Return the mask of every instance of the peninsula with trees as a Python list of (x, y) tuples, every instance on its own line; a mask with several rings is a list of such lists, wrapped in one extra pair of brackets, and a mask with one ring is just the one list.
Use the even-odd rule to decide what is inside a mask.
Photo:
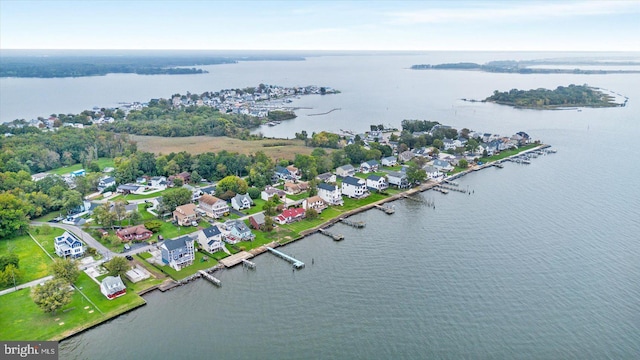
[[(640, 63), (632, 61), (616, 61), (580, 60), (582, 61), (567, 59), (545, 59), (541, 60), (529, 60), (517, 61), (513, 60), (493, 61), (483, 64), (469, 62), (447, 63), (433, 65), (427, 64), (420, 64), (412, 65), (409, 69), (416, 70), (470, 70), (497, 73), (539, 74), (625, 74), (640, 73)], [(620, 66), (638, 66), (638, 70), (632, 69), (628, 69), (614, 68)], [(585, 66), (591, 67), (603, 67), (600, 69), (586, 69)]]
[(597, 88), (591, 87), (587, 85), (576, 85), (572, 84), (568, 86), (558, 86), (555, 90), (551, 90), (542, 88), (526, 90), (511, 89), (510, 91), (501, 92), (497, 90), (490, 96), (486, 98), (483, 102), (490, 102), (522, 108), (545, 109), (554, 109), (572, 107), (612, 107), (625, 106), (627, 101), (626, 97), (623, 103), (616, 103), (613, 96)]

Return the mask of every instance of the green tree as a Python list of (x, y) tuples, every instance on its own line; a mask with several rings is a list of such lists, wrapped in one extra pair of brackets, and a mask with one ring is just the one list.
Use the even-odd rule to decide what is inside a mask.
[(40, 286), (34, 286), (31, 290), (31, 297), (36, 304), (46, 313), (54, 313), (58, 310), (71, 302), (72, 298), (72, 291), (66, 281), (61, 279), (53, 279)]
[(192, 194), (190, 190), (183, 188), (174, 188), (166, 191), (163, 196), (162, 200), (163, 210), (161, 213), (174, 211), (177, 206), (183, 205), (191, 202)]
[(144, 223), (144, 225), (146, 228), (154, 233), (155, 233), (162, 227), (163, 223), (162, 221), (156, 220), (152, 220)]
[(216, 189), (216, 193), (223, 193), (227, 191), (232, 191), (236, 193), (243, 194), (247, 193), (248, 185), (244, 180), (237, 176), (232, 175), (224, 178), (217, 183)]
[(29, 219), (27, 215), (29, 213), (31, 205), (27, 202), (10, 193), (0, 193), (0, 239), (7, 238), (27, 230), (29, 225)]
[(432, 146), (438, 149), (442, 149), (444, 145), (442, 140), (440, 139), (435, 139), (433, 142)]
[(276, 204), (271, 200), (270, 200), (266, 202), (265, 203), (262, 208), (267, 216), (272, 216), (276, 215)]
[(177, 187), (182, 187), (184, 184), (184, 182), (182, 178), (177, 177), (172, 180), (174, 186)]
[(68, 213), (77, 208), (83, 205), (83, 202), (81, 193), (75, 190), (66, 190), (62, 195), (62, 210)]
[(80, 274), (80, 271), (77, 264), (75, 260), (64, 258), (56, 258), (50, 268), (54, 276), (54, 278), (63, 280), (69, 284), (72, 284), (76, 282)]
[(22, 277), (22, 273), (19, 268), (18, 268), (13, 264), (8, 264), (0, 273), (0, 286), (5, 287), (13, 286), (14, 288), (19, 282)]
[(124, 276), (126, 272), (131, 268), (127, 260), (123, 257), (119, 256), (116, 256), (104, 264), (109, 271), (109, 275), (114, 276), (121, 275), (119, 276)]
[(316, 219), (318, 218), (318, 214), (316, 210), (312, 208), (310, 208), (306, 210), (305, 213), (306, 218), (311, 220)]
[(197, 184), (201, 181), (202, 177), (198, 172), (194, 170), (191, 174), (191, 182), (195, 184)]
[(129, 225), (134, 224), (136, 224), (142, 220), (142, 215), (137, 211), (132, 211), (126, 215), (126, 219), (128, 220), (129, 224)]
[(252, 187), (248, 189), (248, 194), (250, 197), (250, 198), (255, 200), (256, 199), (260, 198), (261, 194), (261, 192), (258, 188)]
[(19, 268), (19, 258), (17, 254), (13, 253), (7, 253), (9, 254), (1, 255), (0, 258), (0, 271), (4, 271), (5, 269), (8, 265), (12, 265), (16, 268)]
[(466, 169), (468, 167), (468, 163), (466, 159), (461, 159), (460, 161), (459, 159), (458, 166), (461, 168)]
[(420, 168), (417, 164), (413, 163), (412, 162), (406, 172), (407, 176), (407, 179), (410, 184), (414, 184), (425, 181), (427, 177), (426, 171)]
[(93, 217), (96, 222), (100, 225), (104, 227), (113, 227), (116, 220), (116, 216), (115, 212), (110, 211), (110, 206), (107, 203), (100, 205), (94, 209), (93, 213)]
[(265, 216), (265, 221), (263, 225), (262, 226), (262, 230), (266, 232), (269, 232), (273, 230), (274, 228), (274, 222), (271, 216)]

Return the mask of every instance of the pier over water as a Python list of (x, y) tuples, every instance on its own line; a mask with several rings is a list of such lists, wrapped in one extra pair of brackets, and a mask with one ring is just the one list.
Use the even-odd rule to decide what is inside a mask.
[(270, 247), (266, 247), (266, 249), (270, 252), (283, 259), (291, 263), (295, 269), (299, 269), (304, 267), (305, 265), (304, 263), (288, 255), (281, 252)]

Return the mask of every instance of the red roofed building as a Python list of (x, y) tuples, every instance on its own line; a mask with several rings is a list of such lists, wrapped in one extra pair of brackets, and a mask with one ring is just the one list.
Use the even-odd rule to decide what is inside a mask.
[(305, 217), (305, 209), (301, 208), (292, 208), (284, 210), (280, 215), (278, 215), (275, 219), (279, 224), (283, 224), (290, 223), (301, 220)]
[(151, 237), (153, 233), (149, 230), (142, 224), (135, 226), (129, 227), (122, 229), (116, 231), (116, 235), (124, 242), (133, 241), (142, 241), (147, 239)]

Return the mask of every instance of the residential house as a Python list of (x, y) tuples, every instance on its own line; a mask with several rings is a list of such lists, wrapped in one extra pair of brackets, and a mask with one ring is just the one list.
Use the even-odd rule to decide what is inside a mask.
[(285, 182), (283, 187), (285, 192), (292, 195), (295, 194), (308, 190), (309, 187), (308, 182)]
[(195, 221), (197, 226), (198, 216), (196, 212), (196, 205), (192, 203), (189, 203), (184, 205), (178, 206), (173, 212), (173, 219), (177, 222), (179, 226), (191, 226)]
[(35, 182), (37, 182), (51, 175), (53, 175), (52, 174), (45, 172), (41, 173), (39, 173), (31, 175), (31, 180)]
[(241, 210), (250, 208), (253, 204), (253, 201), (248, 194), (236, 194), (231, 200), (231, 204), (233, 208), (237, 210)]
[(444, 174), (441, 172), (435, 167), (431, 165), (428, 165), (422, 168), (425, 170), (426, 174), (429, 179), (436, 179)]
[(338, 176), (345, 177), (354, 176), (356, 171), (354, 167), (350, 164), (347, 164), (336, 168), (336, 173)]
[(410, 161), (415, 155), (413, 152), (407, 150), (403, 152), (398, 155), (398, 160), (403, 163), (406, 162)]
[(165, 240), (160, 246), (162, 262), (174, 268), (177, 271), (192, 264), (195, 258), (194, 240), (188, 236), (184, 236), (173, 240)]
[(374, 160), (370, 160), (365, 162), (361, 163), (360, 168), (360, 172), (365, 173), (374, 172), (378, 171), (379, 165), (380, 165), (378, 161)]
[(204, 229), (198, 232), (198, 242), (201, 248), (210, 253), (214, 253), (215, 252), (223, 249), (223, 245), (222, 243), (224, 237), (218, 226), (214, 226)]
[(441, 141), (443, 142), (444, 150), (453, 150), (460, 145), (459, 140), (457, 144), (455, 143), (457, 142), (451, 139), (445, 138)]
[(205, 213), (206, 216), (217, 219), (223, 216), (229, 212), (229, 206), (225, 201), (218, 198), (209, 194), (205, 194), (200, 197), (199, 201), (198, 208)]
[(183, 172), (174, 176), (174, 178), (179, 178), (183, 180), (183, 184), (186, 184), (190, 182), (191, 180), (191, 176), (189, 172)]
[(97, 189), (100, 191), (102, 191), (107, 188), (116, 185), (116, 182), (114, 177), (106, 177), (101, 179), (100, 178), (98, 185), (97, 184)]
[(366, 182), (366, 186), (370, 189), (374, 189), (378, 191), (384, 190), (388, 188), (388, 183), (385, 177), (376, 175), (371, 175), (367, 177)]
[(447, 172), (455, 170), (454, 169), (454, 168), (448, 161), (437, 159), (436, 159), (432, 161), (432, 166), (433, 166), (437, 169), (443, 172)]
[(340, 206), (344, 204), (341, 191), (338, 186), (324, 183), (320, 183), (317, 188), (318, 192), (318, 196), (320, 196), (327, 204), (332, 205), (338, 205)]
[(251, 241), (256, 237), (242, 220), (230, 220), (225, 223), (225, 226), (229, 232), (226, 237), (225, 241), (231, 244), (235, 244), (241, 241)]
[(265, 217), (264, 213), (260, 212), (250, 216), (249, 221), (251, 225), (254, 229), (261, 229), (261, 228), (265, 223)]
[(142, 224), (133, 226), (121, 229), (116, 231), (116, 235), (120, 238), (122, 242), (137, 241), (143, 241), (148, 239), (154, 234), (149, 230)]
[(86, 173), (85, 169), (81, 169), (79, 170), (73, 171), (70, 173), (72, 177), (85, 176), (86, 174)]
[(320, 196), (316, 195), (317, 196), (313, 196), (306, 199), (305, 206), (304, 204), (305, 209), (314, 209), (319, 215), (325, 208), (326, 210), (327, 206), (325, 202)]
[(289, 208), (291, 209), (286, 209), (279, 215), (274, 220), (280, 224), (283, 224), (295, 222), (301, 220), (305, 217), (305, 209), (301, 208)]
[(274, 173), (274, 177), (278, 180), (292, 180), (293, 178), (292, 174), (290, 172), (287, 168), (280, 166), (276, 166)]
[(196, 201), (202, 196), (202, 192), (198, 189), (193, 186), (189, 185), (185, 183), (182, 187), (192, 192), (192, 201)]
[(389, 185), (394, 185), (399, 188), (408, 188), (409, 184), (408, 179), (406, 173), (402, 172), (390, 172), (387, 174), (387, 178)]
[(100, 289), (103, 295), (104, 295), (110, 300), (115, 298), (126, 294), (126, 288), (122, 280), (119, 275), (117, 276), (108, 276), (103, 279), (100, 284)]
[(217, 186), (209, 186), (200, 189), (203, 194), (215, 195), (216, 187)]
[(294, 179), (297, 180), (299, 180), (302, 176), (302, 175), (298, 168), (292, 165), (290, 165), (286, 167), (286, 168)]
[(261, 199), (267, 201), (269, 201), (273, 196), (277, 196), (282, 202), (286, 199), (286, 195), (285, 191), (269, 186), (267, 186), (261, 193)]
[(322, 182), (329, 183), (335, 183), (336, 181), (336, 175), (329, 172), (325, 172), (327, 173), (319, 174), (316, 178)]
[(388, 156), (390, 157), (385, 157), (381, 159), (381, 162), (382, 166), (396, 166), (397, 164), (397, 158), (394, 156)]
[(78, 258), (83, 256), (85, 250), (83, 245), (81, 241), (74, 235), (66, 231), (62, 235), (55, 238), (54, 241), (54, 248), (57, 255), (64, 258)]
[(145, 191), (145, 186), (140, 185), (128, 184), (123, 184), (118, 186), (116, 190), (118, 193), (127, 194), (141, 194)]
[(354, 177), (345, 177), (342, 182), (341, 189), (342, 194), (347, 196), (351, 198), (363, 198), (369, 195), (369, 192), (365, 180), (360, 178)]
[(166, 189), (167, 185), (168, 185), (167, 180), (167, 178), (163, 176), (155, 176), (150, 178), (150, 186), (157, 189), (162, 189), (162, 190)]

